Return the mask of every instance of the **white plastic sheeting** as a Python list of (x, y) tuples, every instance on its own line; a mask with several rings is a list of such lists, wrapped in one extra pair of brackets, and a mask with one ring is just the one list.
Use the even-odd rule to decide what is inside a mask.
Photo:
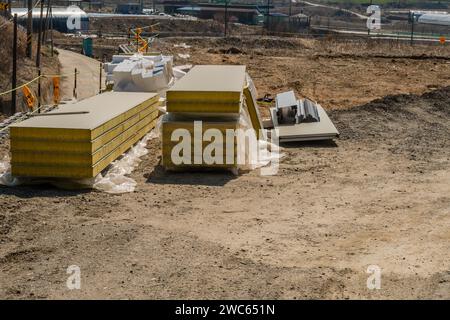
[(93, 188), (99, 190), (109, 193), (120, 193), (133, 192), (137, 184), (136, 181), (126, 175), (131, 174), (141, 161), (141, 157), (148, 153), (148, 149), (146, 148), (147, 142), (157, 136), (155, 129), (149, 133), (134, 146), (121, 158), (112, 163), (110, 169), (106, 172), (104, 176), (100, 173), (95, 179), (94, 183), (92, 185)]
[(123, 55), (114, 55), (111, 63), (105, 63), (104, 68), (106, 74), (107, 81), (114, 81), (113, 91), (140, 92), (158, 92), (171, 86), (174, 80), (173, 71), (173, 60), (172, 56), (154, 55), (156, 56), (147, 56), (140, 54), (135, 54), (131, 56)]
[(19, 179), (16, 178), (11, 175), (10, 161), (9, 156), (4, 156), (4, 157), (0, 162), (0, 185), (4, 185), (6, 186), (13, 187), (18, 185), (21, 184)]

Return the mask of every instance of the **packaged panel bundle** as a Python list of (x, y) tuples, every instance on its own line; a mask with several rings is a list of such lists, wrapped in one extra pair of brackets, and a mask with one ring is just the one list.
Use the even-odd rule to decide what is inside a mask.
[(95, 176), (142, 138), (148, 132), (155, 127), (158, 114), (158, 95), (154, 93), (132, 92), (109, 92), (89, 98), (73, 104), (63, 105), (48, 113), (36, 116), (12, 126), (10, 130), (11, 146), (11, 167), (13, 176), (76, 178), (90, 178)]

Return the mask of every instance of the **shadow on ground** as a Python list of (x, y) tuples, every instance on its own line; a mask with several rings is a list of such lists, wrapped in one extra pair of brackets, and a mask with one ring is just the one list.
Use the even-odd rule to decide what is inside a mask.
[(11, 187), (0, 185), (0, 196), (14, 196), (25, 199), (29, 198), (42, 197), (71, 197), (76, 196), (82, 194), (87, 194), (96, 190), (90, 189), (62, 189), (53, 185), (48, 183), (43, 184), (29, 185), (23, 185)]
[(147, 179), (146, 183), (165, 184), (194, 185), (219, 186), (223, 186), (232, 180), (237, 179), (235, 178), (239, 177), (230, 172), (225, 170), (221, 171), (206, 171), (202, 170), (185, 172), (179, 171), (181, 172), (168, 171), (164, 169), (161, 165), (157, 165), (152, 172), (144, 175)]
[(313, 148), (311, 147), (318, 148), (337, 148), (338, 146), (334, 140), (325, 140), (321, 141), (304, 141), (290, 142), (286, 142), (280, 143), (280, 146), (287, 149), (294, 148)]

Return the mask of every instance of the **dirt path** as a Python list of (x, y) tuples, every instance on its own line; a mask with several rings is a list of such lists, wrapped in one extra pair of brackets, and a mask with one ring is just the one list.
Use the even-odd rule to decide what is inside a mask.
[(72, 75), (74, 73), (75, 67), (79, 73), (77, 76), (77, 95), (78, 101), (92, 96), (98, 94), (99, 88), (99, 66), (100, 62), (96, 60), (80, 54), (74, 53), (74, 52), (62, 49), (58, 49), (61, 68), (61, 74), (69, 74), (72, 76), (63, 79), (61, 85), (61, 94), (62, 100), (69, 100), (73, 98), (74, 79)]

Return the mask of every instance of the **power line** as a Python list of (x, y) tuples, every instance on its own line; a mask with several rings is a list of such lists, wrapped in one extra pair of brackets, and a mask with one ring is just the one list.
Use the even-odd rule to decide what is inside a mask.
[[(17, 15), (19, 16), (16, 18), (20, 18), (26, 15), (40, 4), (41, 0), (38, 0), (35, 5), (34, 5), (32, 9), (29, 10), (21, 15)], [(12, 21), (13, 21), (13, 17), (7, 20), (7, 21), (0, 25), (0, 29), (1, 28), (6, 25)]]

